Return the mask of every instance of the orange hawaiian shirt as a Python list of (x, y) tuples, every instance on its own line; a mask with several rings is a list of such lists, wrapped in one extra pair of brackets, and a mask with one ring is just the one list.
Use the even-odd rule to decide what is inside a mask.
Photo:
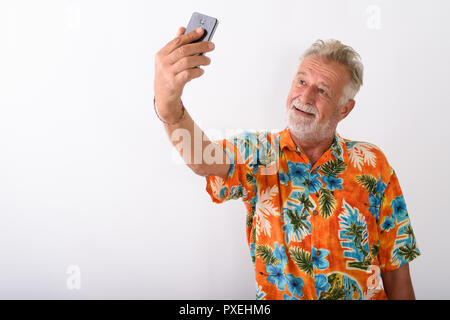
[(227, 200), (242, 198), (247, 211), (246, 234), (255, 272), (256, 299), (386, 299), (379, 271), (390, 271), (396, 269), (420, 255), (397, 176), (380, 149), (373, 144), (345, 139), (336, 134), (330, 147), (313, 166), (308, 159), (293, 142), (288, 127), (280, 132), (244, 132), (227, 139), (217, 140), (231, 160), (229, 173), (226, 179), (216, 176), (206, 176), (206, 190), (214, 202), (221, 203)]

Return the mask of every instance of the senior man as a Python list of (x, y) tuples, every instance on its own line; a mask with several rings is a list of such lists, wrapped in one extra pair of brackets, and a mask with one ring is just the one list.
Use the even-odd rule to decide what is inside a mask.
[[(288, 96), (286, 107), (287, 127), (279, 132), (244, 132), (227, 139), (216, 141), (209, 140), (188, 114), (181, 100), (182, 91), (187, 82), (202, 75), (204, 71), (199, 67), (210, 64), (210, 58), (195, 53), (205, 53), (214, 50), (213, 42), (191, 43), (205, 32), (200, 28), (184, 35), (185, 28), (181, 27), (175, 37), (155, 55), (155, 111), (164, 124), (166, 131), (188, 166), (198, 175), (206, 177), (206, 189), (214, 202), (221, 203), (227, 200), (242, 198), (247, 210), (246, 228), (247, 238), (255, 273), (257, 299), (415, 299), (408, 263), (420, 255), (397, 176), (380, 149), (373, 144), (345, 139), (336, 133), (337, 124), (351, 112), (355, 104), (354, 98), (362, 84), (363, 70), (359, 55), (351, 48), (336, 40), (316, 41), (303, 55)], [(194, 137), (195, 130), (202, 132), (202, 153), (211, 155), (216, 162), (195, 160), (195, 143), (179, 149), (179, 131), (188, 132), (187, 137)]]

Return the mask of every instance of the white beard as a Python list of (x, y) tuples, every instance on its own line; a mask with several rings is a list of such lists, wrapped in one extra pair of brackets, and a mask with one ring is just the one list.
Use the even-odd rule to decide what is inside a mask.
[[(320, 142), (326, 140), (335, 135), (336, 129), (338, 122), (338, 108), (336, 108), (335, 112), (326, 123), (322, 124), (318, 122), (318, 116), (317, 109), (311, 106), (303, 105), (296, 99), (294, 99), (286, 115), (288, 127), (294, 136), (301, 140), (309, 143)], [(307, 116), (299, 114), (295, 109), (294, 105), (307, 112), (313, 113), (315, 116)]]

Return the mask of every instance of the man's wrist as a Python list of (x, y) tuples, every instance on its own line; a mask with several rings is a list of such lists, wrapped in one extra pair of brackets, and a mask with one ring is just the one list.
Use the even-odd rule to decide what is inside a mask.
[(184, 118), (185, 114), (185, 108), (180, 98), (177, 102), (166, 103), (162, 102), (164, 103), (159, 104), (158, 100), (154, 96), (154, 107), (156, 114), (160, 120), (166, 124), (176, 124), (180, 122)]

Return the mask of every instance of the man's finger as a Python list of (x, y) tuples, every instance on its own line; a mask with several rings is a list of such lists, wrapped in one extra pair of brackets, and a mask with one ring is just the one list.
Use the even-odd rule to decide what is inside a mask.
[(212, 42), (202, 41), (203, 42), (188, 44), (184, 45), (176, 49), (166, 56), (167, 60), (166, 61), (171, 64), (176, 63), (176, 62), (184, 57), (190, 56), (194, 55), (198, 53), (204, 53), (212, 51), (214, 49), (214, 45)]
[(172, 71), (175, 75), (184, 70), (192, 68), (197, 67), (201, 65), (205, 66), (210, 64), (212, 60), (208, 57), (204, 56), (192, 56), (190, 57), (186, 57), (178, 61), (172, 67)]
[(204, 69), (203, 69), (199, 67), (195, 67), (193, 68), (192, 68), (184, 70), (176, 75), (175, 78), (176, 81), (181, 83), (184, 84), (192, 80), (192, 79), (200, 77), (204, 73)]
[(181, 27), (178, 29), (178, 33), (177, 31), (176, 37), (178, 37), (182, 35), (182, 33), (183, 35), (186, 29), (185, 27)]
[[(198, 39), (203, 35), (204, 31), (205, 30), (201, 27), (198, 28), (194, 30), (193, 30), (186, 34), (183, 34), (178, 36), (167, 44), (163, 49), (162, 51), (166, 54), (168, 54), (172, 52), (172, 51), (185, 44), (190, 43)], [(180, 27), (179, 32), (182, 31)]]

